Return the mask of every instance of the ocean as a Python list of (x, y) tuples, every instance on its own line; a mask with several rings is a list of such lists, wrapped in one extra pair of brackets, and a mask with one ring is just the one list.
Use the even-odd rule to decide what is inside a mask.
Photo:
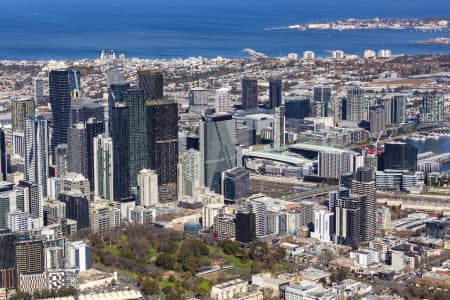
[(429, 17), (450, 18), (450, 1), (446, 0), (384, 0), (370, 1), (352, 0), (317, 0), (313, 1), (295, 0), (230, 0), (224, 1), (210, 0), (2, 0), (0, 4), (0, 59), (68, 59), (97, 58), (101, 49), (112, 49), (129, 57), (154, 58), (166, 58), (200, 56), (207, 57), (244, 57), (243, 48), (250, 48), (271, 56), (285, 56), (290, 52), (301, 53), (306, 50), (315, 51), (318, 56), (329, 56), (328, 50), (343, 49), (346, 53), (362, 55), (365, 49), (391, 49), (394, 54), (423, 54), (450, 53), (450, 46), (416, 44), (417, 41), (443, 36), (450, 37), (450, 32), (392, 31), (387, 30), (365, 31), (301, 31), (287, 30), (267, 31), (263, 29), (296, 24), (350, 18), (425, 18)]

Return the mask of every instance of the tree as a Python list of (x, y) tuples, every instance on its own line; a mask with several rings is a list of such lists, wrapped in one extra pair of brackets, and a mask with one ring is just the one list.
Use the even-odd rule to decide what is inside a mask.
[(221, 242), (221, 248), (223, 249), (224, 253), (228, 255), (232, 255), (236, 256), (241, 253), (241, 249), (240, 248), (239, 243), (229, 240), (225, 240)]
[(158, 256), (155, 262), (156, 266), (168, 270), (172, 270), (174, 267), (175, 261), (171, 255), (167, 253), (163, 253), (159, 255)]

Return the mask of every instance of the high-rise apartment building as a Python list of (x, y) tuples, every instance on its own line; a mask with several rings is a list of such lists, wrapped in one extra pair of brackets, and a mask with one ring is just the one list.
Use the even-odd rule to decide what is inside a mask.
[(47, 195), (47, 179), (49, 176), (49, 143), (48, 122), (41, 116), (33, 116), (25, 119), (25, 165), (25, 180), (32, 182), (38, 186), (39, 190), (39, 197), (42, 201)]
[(94, 145), (93, 149), (94, 159), (94, 187), (95, 195), (108, 200), (114, 200), (114, 174), (113, 147), (113, 143), (111, 138), (104, 135), (100, 135), (94, 138)]
[(283, 148), (286, 146), (285, 137), (285, 107), (282, 105), (274, 108), (274, 116), (273, 135), (274, 139), (273, 144), (274, 148), (277, 149)]
[(66, 217), (73, 220), (77, 221), (77, 230), (89, 228), (90, 225), (89, 220), (89, 201), (86, 196), (79, 192), (61, 192), (58, 199), (66, 204)]
[(12, 125), (12, 132), (23, 132), (24, 128), (25, 118), (34, 116), (35, 112), (35, 104), (33, 99), (13, 99), (10, 104)]
[(235, 223), (235, 228), (236, 240), (242, 243), (249, 243), (256, 240), (257, 235), (256, 234), (257, 227), (255, 218), (255, 214), (249, 210), (245, 208), (240, 208), (236, 214)]
[(407, 121), (407, 113), (406, 108), (407, 100), (405, 96), (401, 95), (397, 95), (393, 96), (390, 103), (391, 103), (391, 121), (393, 124), (397, 124), (404, 123)]
[(267, 229), (268, 224), (267, 217), (268, 219), (267, 209), (266, 205), (263, 202), (255, 200), (248, 200), (246, 203), (246, 208), (247, 208), (249, 212), (253, 213), (255, 216), (255, 225), (256, 237), (262, 237), (268, 234), (268, 227)]
[(117, 103), (112, 109), (112, 135), (111, 135), (113, 147), (113, 190), (114, 201), (119, 201), (130, 196), (129, 158), (129, 107), (122, 103)]
[(420, 117), (420, 121), (423, 122), (433, 123), (434, 122), (444, 122), (444, 97), (439, 94), (428, 94), (423, 97)]
[(352, 246), (354, 246), (363, 241), (363, 238), (361, 232), (361, 221), (364, 214), (362, 211), (362, 207), (364, 200), (364, 196), (354, 194), (347, 197), (341, 197), (337, 199), (335, 205), (336, 227), (336, 236), (335, 238), (337, 243)]
[(201, 154), (198, 150), (190, 149), (181, 154), (179, 157), (178, 166), (178, 198), (180, 202), (184, 197), (192, 198), (194, 195), (196, 189), (200, 187), (201, 159)]
[(352, 121), (358, 123), (363, 120), (368, 120), (367, 112), (368, 114), (368, 103), (365, 98), (364, 90), (358, 87), (354, 87), (356, 88), (349, 89), (347, 93), (346, 106), (346, 120)]
[(368, 168), (362, 167), (356, 171), (355, 180), (352, 181), (352, 193), (364, 196), (363, 201), (361, 204), (361, 237), (363, 241), (370, 241), (375, 238), (376, 228), (376, 187), (375, 178), (373, 178), (373, 170)]
[(44, 245), (42, 240), (23, 240), (19, 241), (16, 241), (15, 246), (16, 270), (18, 276), (24, 274), (38, 274), (44, 272), (44, 256), (43, 249)]
[(33, 98), (35, 105), (40, 105), (44, 104), (45, 100), (44, 91), (44, 79), (42, 78), (36, 77), (32, 79), (33, 87)]
[(140, 205), (146, 207), (151, 207), (157, 205), (159, 201), (158, 180), (158, 173), (152, 170), (144, 169), (137, 174), (137, 187), (139, 198)]
[(231, 109), (231, 90), (228, 88), (221, 88), (217, 90), (216, 89), (215, 98), (215, 112), (218, 113), (225, 112), (229, 112)]

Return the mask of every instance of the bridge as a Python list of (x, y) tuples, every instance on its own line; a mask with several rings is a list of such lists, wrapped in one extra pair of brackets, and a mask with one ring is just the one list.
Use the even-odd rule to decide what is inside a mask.
[(289, 201), (293, 202), (311, 198), (327, 195), (331, 192), (338, 190), (339, 186), (337, 185), (333, 185), (335, 186), (330, 186), (301, 192), (292, 194), (282, 197), (283, 200)]

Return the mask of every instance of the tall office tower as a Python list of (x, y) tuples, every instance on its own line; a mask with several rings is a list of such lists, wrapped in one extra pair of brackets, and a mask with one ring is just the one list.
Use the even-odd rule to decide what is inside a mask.
[(117, 103), (112, 109), (112, 135), (111, 135), (113, 147), (113, 191), (114, 201), (119, 201), (130, 196), (129, 171), (129, 111), (129, 107), (122, 103)]
[(7, 169), (7, 160), (6, 145), (5, 134), (3, 130), (1, 128), (0, 130), (0, 173), (1, 171), (0, 178), (4, 181), (6, 181), (8, 167)]
[(108, 118), (108, 122), (106, 122), (107, 127), (104, 131), (111, 135), (111, 131), (112, 111), (113, 106), (117, 103), (123, 102), (124, 100), (124, 95), (127, 90), (130, 89), (130, 84), (128, 83), (123, 79), (123, 80), (116, 81), (112, 81), (108, 80), (108, 104), (107, 108), (108, 110), (107, 114)]
[(384, 170), (407, 170), (413, 172), (417, 171), (417, 148), (414, 146), (404, 142), (388, 142), (385, 144), (384, 155)]
[(249, 110), (256, 109), (258, 106), (258, 84), (257, 79), (243, 78), (242, 83), (242, 109), (245, 110)]
[(407, 121), (407, 115), (406, 108), (407, 100), (405, 96), (401, 95), (395, 95), (391, 100), (391, 121), (393, 124), (397, 124), (404, 123)]
[(145, 98), (151, 100), (158, 100), (163, 99), (163, 73), (158, 69), (147, 69), (138, 71), (139, 87), (144, 90), (145, 94)]
[(236, 224), (235, 228), (236, 240), (242, 243), (249, 243), (256, 240), (257, 234), (257, 226), (256, 221), (255, 214), (249, 210), (245, 208), (240, 208), (236, 214), (235, 223)]
[(55, 151), (56, 159), (55, 158), (57, 170), (57, 175), (60, 177), (65, 176), (65, 175), (68, 171), (68, 156), (69, 154), (68, 149), (68, 145), (66, 144), (61, 144), (56, 147)]
[(79, 91), (80, 75), (79, 71), (69, 70), (52, 70), (49, 75), (49, 95), (53, 118), (53, 131), (51, 145), (52, 163), (55, 164), (55, 149), (60, 144), (67, 144), (68, 140), (68, 130), (70, 123), (70, 110), (72, 98), (77, 98)]
[(321, 103), (323, 108), (322, 115), (326, 117), (331, 116), (330, 106), (331, 102), (331, 87), (322, 85), (314, 87), (314, 92), (313, 90), (314, 96), (314, 103)]
[(11, 101), (10, 105), (11, 105), (12, 131), (15, 132), (24, 132), (24, 126), (25, 118), (28, 117), (34, 116), (35, 112), (35, 107), (33, 99), (16, 99)]
[(90, 183), (90, 190), (94, 192), (94, 138), (101, 134), (105, 133), (105, 122), (98, 120), (94, 118), (90, 118), (85, 122), (86, 136), (86, 146), (87, 168), (87, 174), (86, 176)]
[(260, 237), (264, 236), (268, 234), (267, 221), (267, 208), (266, 206), (263, 202), (259, 201), (248, 200), (246, 203), (246, 208), (247, 208), (249, 212), (253, 213), (255, 215), (255, 219), (256, 237)]
[(275, 149), (283, 148), (286, 146), (285, 139), (285, 107), (283, 106), (277, 106), (274, 110), (274, 118), (273, 133), (274, 141), (273, 145)]
[(295, 119), (304, 119), (305, 117), (309, 117), (311, 114), (310, 100), (308, 99), (287, 99), (285, 102), (285, 116), (286, 118)]
[(129, 139), (129, 179), (130, 189), (136, 186), (136, 182), (137, 174), (143, 169), (148, 168), (148, 154), (147, 145), (145, 142), (147, 136), (146, 117), (146, 108), (144, 90), (140, 89), (129, 89), (124, 95), (124, 101), (128, 106), (129, 133), (127, 135)]
[(190, 149), (180, 154), (178, 162), (178, 180), (177, 184), (178, 188), (178, 200), (182, 201), (184, 197), (192, 198), (197, 188), (199, 188), (201, 184), (200, 181), (201, 159), (201, 154), (198, 150)]
[(225, 112), (229, 112), (231, 109), (231, 90), (228, 88), (221, 88), (217, 90), (216, 89), (215, 98), (215, 112), (218, 113)]
[(176, 201), (177, 187), (176, 189), (177, 177), (178, 147), (178, 104), (174, 102), (165, 100), (158, 101), (148, 101), (146, 105), (147, 123), (147, 147), (149, 156), (148, 161), (148, 167), (158, 173), (158, 180), (160, 187), (160, 201)]
[(70, 191), (68, 192), (61, 192), (59, 195), (59, 201), (65, 203), (66, 207), (66, 217), (73, 220), (77, 221), (77, 228), (78, 230), (82, 229), (89, 228), (90, 225), (89, 220), (89, 201), (86, 196), (79, 192), (74, 192)]
[(357, 169), (355, 176), (355, 180), (352, 181), (352, 193), (365, 196), (362, 203), (361, 208), (362, 217), (361, 228), (361, 233), (363, 241), (370, 241), (375, 238), (376, 224), (376, 185), (375, 180), (373, 177), (373, 170), (366, 168), (362, 167)]
[(420, 122), (444, 122), (444, 97), (439, 94), (428, 94), (423, 97), (420, 118)]
[(101, 121), (105, 119), (105, 110), (104, 105), (102, 99), (92, 99), (83, 97), (79, 97), (81, 98), (74, 99), (71, 104), (70, 113), (70, 126), (79, 123), (83, 123), (87, 122), (90, 118), (94, 118)]
[(44, 93), (44, 82), (43, 78), (34, 77), (32, 81), (33, 85), (33, 98), (35, 105), (40, 105), (44, 104), (45, 100)]
[(152, 170), (144, 169), (137, 174), (137, 186), (139, 198), (140, 205), (146, 207), (151, 207), (156, 205), (159, 203), (158, 180), (158, 173)]
[(269, 104), (271, 109), (273, 109), (282, 105), (282, 80), (277, 78), (270, 78), (269, 81)]
[(200, 128), (200, 149), (202, 160), (203, 158), (201, 173), (201, 181), (204, 186), (208, 187), (213, 191), (219, 194), (221, 190), (220, 184), (221, 182), (221, 173), (236, 166), (236, 156), (235, 145), (236, 141), (235, 132), (235, 122), (230, 114), (222, 113), (204, 117), (203, 116)]
[(346, 120), (352, 121), (358, 123), (363, 120), (367, 120), (368, 103), (366, 101), (364, 95), (364, 90), (358, 87), (353, 88), (348, 90), (346, 102)]
[(364, 214), (361, 210), (362, 202), (364, 202), (364, 196), (354, 194), (349, 197), (345, 198), (337, 198), (335, 207), (336, 221), (336, 243), (351, 246), (355, 246), (364, 240), (361, 233), (361, 219)]
[(49, 170), (48, 151), (49, 147), (48, 140), (48, 122), (41, 116), (35, 116), (25, 118), (25, 142), (26, 140), (25, 149), (25, 180), (32, 182), (38, 186), (39, 190), (39, 199), (42, 201), (47, 195), (47, 179), (49, 176)]
[(20, 181), (17, 187), (16, 196), (16, 201), (17, 209), (26, 212), (30, 214), (33, 219), (33, 223), (34, 227), (39, 227), (43, 225), (43, 199), (39, 197), (39, 193), (40, 189), (38, 185), (28, 181)]
[(86, 131), (84, 123), (76, 123), (71, 126), (68, 130), (68, 171), (71, 172), (83, 174), (85, 176), (87, 176), (87, 166)]
[(388, 120), (390, 117), (384, 105), (377, 105), (375, 106), (371, 106), (369, 109), (369, 116), (370, 132), (375, 135), (378, 136), (378, 134), (382, 131), (386, 130), (388, 123), (389, 125)]
[(230, 170), (224, 171), (222, 177), (222, 194), (224, 195), (225, 201), (234, 203), (234, 202), (247, 194), (249, 190), (250, 175), (248, 170), (244, 168), (237, 167)]
[(15, 234), (8, 229), (4, 228), (3, 228), (1, 229), (0, 230), (0, 269), (4, 269), (15, 268), (15, 250), (14, 245), (16, 237)]
[(94, 165), (94, 190), (96, 196), (110, 200), (114, 200), (114, 175), (113, 148), (113, 144), (112, 139), (104, 135), (100, 135), (94, 138), (93, 143)]
[(189, 91), (189, 108), (198, 111), (202, 112), (206, 109), (208, 105), (208, 101), (210, 92), (208, 90), (201, 88), (194, 88)]

